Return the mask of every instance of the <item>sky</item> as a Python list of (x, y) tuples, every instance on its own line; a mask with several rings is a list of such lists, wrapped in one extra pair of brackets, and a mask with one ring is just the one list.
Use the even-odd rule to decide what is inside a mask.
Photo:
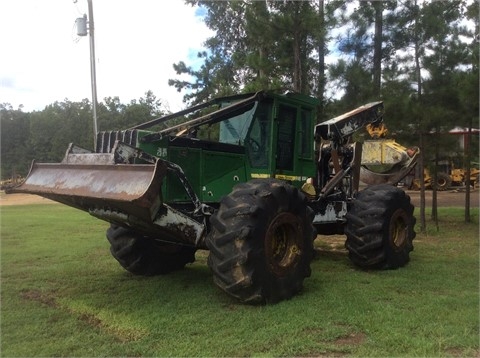
[[(188, 65), (195, 65), (197, 53), (204, 49), (204, 41), (213, 34), (202, 21), (199, 9), (185, 4), (183, 0), (93, 0), (97, 96), (99, 102), (105, 98), (118, 96), (123, 104), (144, 96), (150, 89), (168, 110), (175, 112), (186, 107), (182, 100), (184, 93), (179, 93), (175, 88), (168, 85), (168, 80), (178, 78), (173, 68), (173, 64), (183, 60)], [(77, 35), (75, 20), (88, 12), (88, 0), (0, 0), (0, 103), (9, 103), (15, 109), (22, 105), (25, 112), (40, 110), (57, 101), (80, 101), (86, 98), (92, 100), (90, 68), (90, 45), (88, 36), (82, 37)]]

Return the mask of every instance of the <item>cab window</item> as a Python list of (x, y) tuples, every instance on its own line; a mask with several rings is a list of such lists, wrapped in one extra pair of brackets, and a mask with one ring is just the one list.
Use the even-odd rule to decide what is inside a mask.
[(245, 143), (251, 167), (256, 168), (268, 168), (270, 153), (271, 109), (271, 103), (260, 103), (254, 116), (252, 124), (246, 138)]
[(295, 130), (296, 120), (296, 108), (283, 105), (279, 105), (278, 119), (277, 146), (277, 153), (276, 168), (283, 170), (293, 170), (293, 165), (295, 149), (295, 140), (296, 134)]

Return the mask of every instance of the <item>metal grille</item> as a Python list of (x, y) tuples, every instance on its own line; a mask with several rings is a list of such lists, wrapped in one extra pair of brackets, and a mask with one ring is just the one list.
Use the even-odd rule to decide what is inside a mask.
[(110, 153), (113, 147), (116, 140), (118, 140), (134, 147), (136, 147), (137, 141), (137, 130), (125, 130), (121, 131), (102, 131), (97, 133), (97, 138), (96, 153)]

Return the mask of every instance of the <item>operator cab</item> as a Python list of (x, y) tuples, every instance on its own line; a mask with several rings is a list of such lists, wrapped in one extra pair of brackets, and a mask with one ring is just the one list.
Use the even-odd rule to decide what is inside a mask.
[(296, 181), (300, 182), (314, 173), (313, 150), (313, 128), (315, 121), (317, 101), (309, 97), (297, 94), (280, 95), (276, 94), (264, 94), (253, 106), (244, 112), (220, 122), (220, 129), (219, 142), (243, 145), (245, 149), (251, 171), (252, 178), (257, 177), (278, 177), (292, 182)]
[(313, 143), (313, 133), (316, 115), (317, 100), (307, 96), (292, 93), (283, 95), (266, 92), (219, 98), (214, 103), (215, 111), (204, 107), (197, 113), (189, 116), (198, 118), (193, 119), (159, 132), (163, 135), (168, 134), (171, 138), (169, 146), (200, 148), (223, 155), (224, 152), (244, 154), (246, 179), (274, 177), (288, 181), (294, 185), (300, 187), (307, 177), (314, 175), (315, 169)]

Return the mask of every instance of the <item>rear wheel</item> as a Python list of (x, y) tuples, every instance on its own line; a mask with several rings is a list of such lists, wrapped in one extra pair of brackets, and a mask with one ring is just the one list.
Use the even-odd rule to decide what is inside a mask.
[(112, 255), (120, 264), (125, 269), (133, 274), (149, 276), (168, 273), (173, 271), (182, 269), (188, 263), (194, 262), (195, 258), (195, 248), (161, 242), (150, 237), (147, 237), (133, 230), (122, 227), (112, 224), (107, 231), (106, 236), (111, 245), (110, 250)]
[(345, 232), (347, 237), (346, 245), (351, 261), (357, 265), (364, 268), (393, 269), (404, 266), (410, 259), (409, 255), (413, 248), (412, 242), (416, 235), (414, 227), (416, 221), (413, 212), (414, 208), (410, 201), (410, 197), (401, 189), (388, 185), (376, 185), (368, 188), (360, 192), (352, 204), (351, 210), (346, 214), (347, 222)]
[(313, 241), (316, 234), (312, 225), (313, 211), (306, 205), (305, 196), (295, 188), (279, 180), (269, 179), (267, 180), (254, 180), (236, 186), (230, 195), (222, 198), (219, 209), (210, 219), (212, 230), (207, 239), (207, 245), (210, 250), (208, 264), (214, 275), (214, 282), (227, 293), (245, 303), (274, 303), (291, 297), (302, 289), (304, 278), (311, 276), (310, 263), (313, 257)]

